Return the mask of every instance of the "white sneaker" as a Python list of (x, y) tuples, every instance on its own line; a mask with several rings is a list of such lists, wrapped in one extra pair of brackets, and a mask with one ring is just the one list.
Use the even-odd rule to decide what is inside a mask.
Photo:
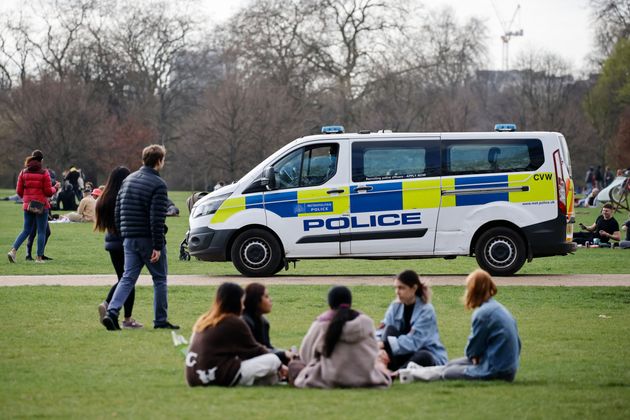
[(434, 366), (430, 367), (422, 367), (410, 370), (411, 374), (415, 379), (428, 382), (433, 381), (441, 380), (444, 370), (444, 366)]
[(16, 251), (12, 249), (12, 250), (9, 251), (7, 255), (10, 262), (12, 263), (16, 263)]

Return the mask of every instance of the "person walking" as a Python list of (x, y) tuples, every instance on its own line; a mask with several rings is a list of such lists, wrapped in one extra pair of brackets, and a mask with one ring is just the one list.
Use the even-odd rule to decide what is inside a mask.
[[(33, 261), (32, 250), (35, 239), (37, 232), (36, 220), (33, 218), (33, 224), (29, 235), (27, 240), (26, 249), (26, 261)], [(41, 150), (36, 149), (32, 152), (32, 156), (41, 163), (43, 160), (43, 154)], [(48, 168), (44, 169), (48, 172), (51, 179), (51, 185), (55, 187), (56, 181), (56, 176), (52, 170)], [(46, 222), (46, 230), (45, 245), (47, 245), (49, 238), (51, 234), (50, 225)], [(43, 254), (42, 258), (44, 261), (49, 260), (53, 259)], [(53, 196), (58, 192), (56, 191)], [(50, 209), (49, 212), (50, 215)]]
[[(117, 195), (125, 178), (130, 174), (130, 170), (123, 166), (119, 166), (112, 171), (109, 176), (101, 196), (96, 200), (94, 230), (105, 232), (105, 250), (108, 251), (118, 279), (117, 283), (112, 286), (105, 300), (98, 307), (99, 316), (101, 323), (106, 314), (109, 303), (112, 299), (114, 293), (124, 273), (124, 251), (122, 238), (117, 230), (115, 222), (115, 208)], [(124, 319), (122, 323), (122, 328), (136, 329), (141, 328), (144, 326), (132, 318), (133, 307), (135, 300), (135, 287), (133, 287), (124, 303)]]
[(17, 251), (21, 245), (31, 232), (34, 224), (37, 226), (37, 254), (35, 262), (40, 263), (44, 262), (43, 258), (46, 241), (46, 229), (48, 222), (48, 212), (50, 205), (48, 198), (55, 194), (57, 185), (53, 187), (48, 171), (42, 168), (42, 161), (32, 156), (26, 157), (25, 168), (19, 173), (16, 191), (17, 195), (23, 199), (23, 212), (24, 220), (22, 232), (17, 236), (10, 251), (8, 253), (8, 258), (11, 263), (15, 263)]
[(165, 231), (165, 222), (168, 199), (166, 184), (158, 172), (164, 167), (166, 150), (163, 146), (154, 144), (144, 148), (142, 154), (143, 166), (125, 179), (117, 196), (115, 211), (116, 228), (123, 240), (124, 258), (124, 273), (114, 293), (102, 323), (108, 330), (120, 330), (118, 319), (120, 309), (135, 286), (142, 268), (146, 266), (152, 276), (154, 287), (154, 329), (179, 329), (179, 326), (172, 324), (168, 321), (167, 274), (167, 261)]

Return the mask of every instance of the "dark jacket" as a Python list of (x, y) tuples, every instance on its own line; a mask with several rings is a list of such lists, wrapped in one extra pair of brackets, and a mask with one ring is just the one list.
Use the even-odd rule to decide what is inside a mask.
[(193, 335), (187, 356), (185, 373), (188, 386), (206, 386), (210, 385), (231, 386), (238, 382), (238, 375), (242, 361), (268, 353), (267, 349), (256, 342), (245, 322), (240, 318), (234, 315), (229, 315), (214, 326), (209, 327), (202, 331)]
[(246, 323), (250, 329), (255, 340), (269, 349), (274, 349), (270, 342), (269, 332), (270, 328), (270, 324), (266, 318), (262, 316), (253, 316), (245, 312), (244, 311), (242, 318)]
[(144, 166), (137, 171), (128, 176), (124, 181), (118, 194), (115, 212), (116, 226), (122, 238), (151, 238), (154, 250), (161, 250), (165, 245), (165, 220), (168, 203), (167, 188), (165, 181), (161, 178), (156, 170), (146, 166)]
[(119, 235), (108, 232), (107, 232), (105, 236), (105, 250), (110, 251), (122, 250), (123, 248), (123, 244), (122, 239)]

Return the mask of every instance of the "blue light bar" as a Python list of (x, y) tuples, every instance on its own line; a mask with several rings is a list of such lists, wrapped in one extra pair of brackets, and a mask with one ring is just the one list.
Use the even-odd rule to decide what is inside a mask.
[(496, 124), (494, 129), (498, 132), (513, 132), (517, 130), (517, 128), (516, 124), (508, 124), (504, 123), (502, 124)]
[(345, 132), (344, 127), (340, 125), (336, 125), (332, 126), (322, 126), (321, 131), (322, 134), (340, 134)]

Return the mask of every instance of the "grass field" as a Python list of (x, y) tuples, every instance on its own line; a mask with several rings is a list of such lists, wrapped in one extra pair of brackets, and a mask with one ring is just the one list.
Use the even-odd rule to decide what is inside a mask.
[[(92, 231), (91, 224), (74, 223), (70, 224), (51, 224), (52, 234), (45, 253), (55, 260), (44, 265), (27, 264), (24, 260), (26, 243), (18, 251), (18, 264), (9, 264), (5, 256), (0, 261), (0, 272), (5, 275), (52, 274), (107, 274), (113, 272), (108, 254), (103, 250), (103, 234)], [(279, 275), (380, 274), (393, 274), (411, 267), (423, 274), (465, 274), (477, 267), (475, 258), (459, 257), (455, 260), (431, 259), (376, 261), (343, 259), (337, 260), (310, 260), (298, 261), (295, 270), (291, 264), (289, 271), (282, 271)], [(518, 274), (629, 273), (630, 269), (627, 263), (628, 251), (616, 249), (579, 249), (574, 255), (535, 259), (520, 270)], [(169, 272), (173, 274), (199, 274), (216, 275), (239, 274), (230, 262), (178, 261), (179, 246), (188, 228), (188, 212), (184, 201), (190, 193), (170, 191), (169, 195), (180, 209), (182, 216), (167, 219), (169, 230), (167, 235), (169, 262)], [(8, 252), (23, 223), (21, 207), (10, 201), (0, 201), (0, 244), (4, 244), (0, 251)], [(576, 220), (590, 225), (598, 214), (598, 209), (577, 209)], [(0, 197), (11, 195), (12, 190), (0, 190)], [(627, 215), (623, 214), (615, 216), (621, 224)]]
[[(515, 383), (472, 383), (460, 382), (402, 385), (396, 382), (390, 390), (297, 390), (285, 386), (251, 389), (190, 389), (184, 384), (182, 355), (175, 352), (169, 332), (146, 329), (137, 331), (107, 332), (97, 323), (96, 305), (107, 290), (101, 287), (0, 287), (1, 340), (0, 345), (0, 418), (30, 417), (91, 418), (117, 417), (130, 418), (413, 418), (590, 418), (623, 419), (630, 415), (630, 288), (543, 288), (505, 287), (499, 290), (498, 299), (510, 309), (518, 321), (523, 346), (520, 369)], [(271, 315), (272, 341), (278, 348), (298, 344), (313, 318), (325, 308), (326, 286), (270, 286), (275, 306)], [(461, 356), (469, 329), (470, 315), (459, 303), (462, 287), (439, 287), (434, 289), (434, 300), (442, 339), (451, 358)], [(170, 291), (170, 312), (172, 320), (180, 323), (186, 336), (197, 316), (207, 308), (215, 289), (211, 287), (172, 287)], [(355, 307), (363, 310), (375, 320), (380, 320), (393, 294), (390, 287), (354, 287)], [(138, 290), (135, 317), (150, 324), (152, 291), (144, 286)]]

